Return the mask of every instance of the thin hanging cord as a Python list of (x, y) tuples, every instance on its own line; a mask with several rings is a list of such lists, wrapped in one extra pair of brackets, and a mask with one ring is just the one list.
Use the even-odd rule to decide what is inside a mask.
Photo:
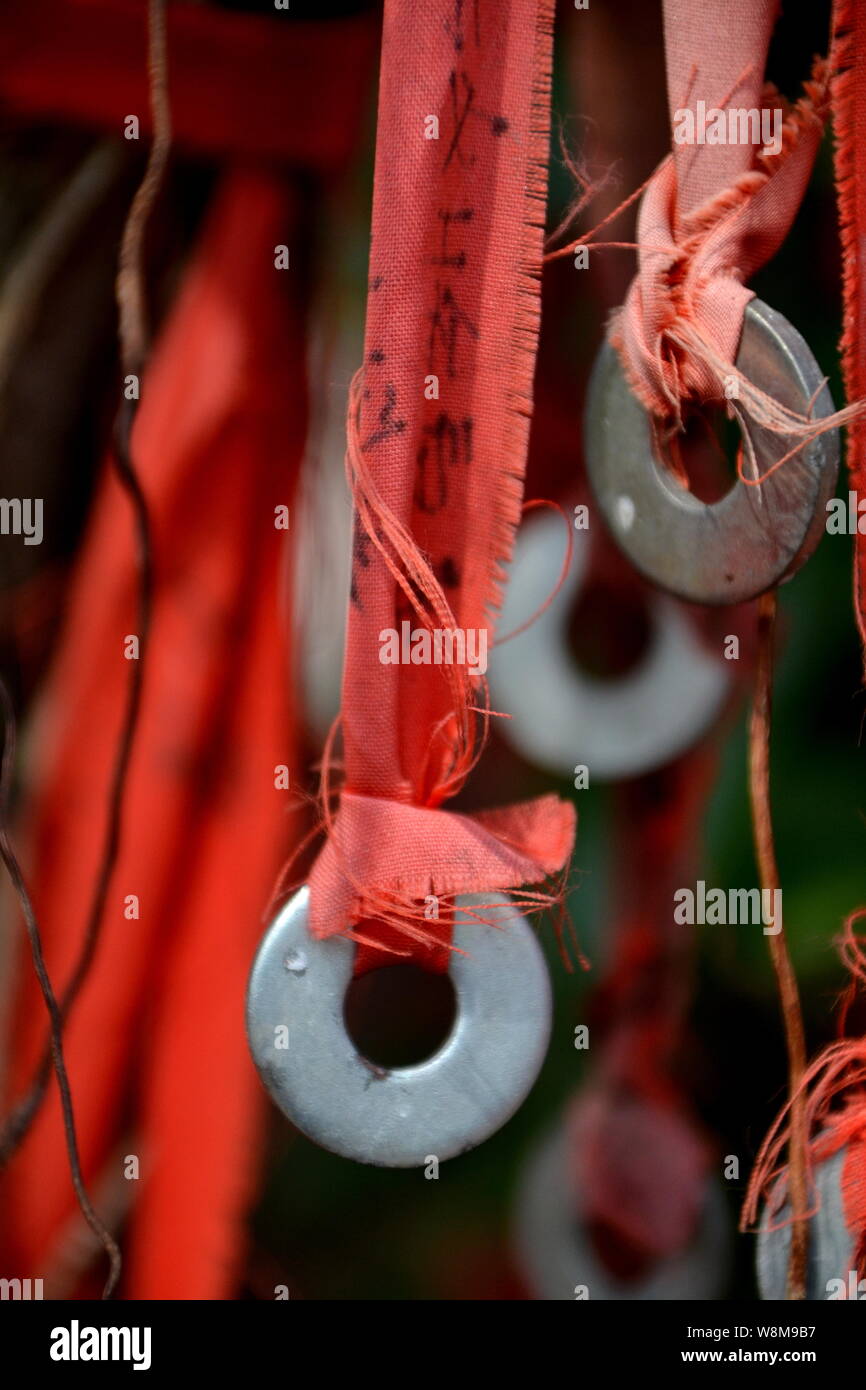
[[(95, 954), (109, 887), (121, 843), (123, 797), (141, 706), (154, 588), (151, 530), (146, 499), (132, 461), (130, 439), (138, 401), (124, 398), (116, 421), (113, 466), (121, 486), (130, 498), (135, 520), (139, 573), (137, 612), (139, 659), (131, 664), (127, 704), (111, 782), (105, 841), (81, 953), (59, 1005), (58, 1016), (61, 1028), (86, 979)], [(116, 287), (121, 361), (125, 375), (140, 375), (147, 360), (148, 335), (144, 311), (143, 243), (146, 226), (163, 178), (171, 142), (170, 108), (168, 103), (165, 22), (165, 0), (149, 0), (149, 72), (154, 135), (145, 172), (130, 209), (123, 234)], [(54, 1033), (41, 1059), (29, 1091), (11, 1115), (0, 1138), (0, 1168), (8, 1161), (26, 1136), (44, 1098), (53, 1063), (57, 1069)], [(10, 868), (27, 919), (33, 913)]]
[[(801, 1083), (806, 1067), (804, 1027), (797, 984), (783, 929), (769, 937), (769, 948), (781, 1003), (788, 1060), (788, 1089), (790, 1104), (790, 1135), (788, 1149), (788, 1187), (792, 1217), (791, 1240), (787, 1280), (787, 1297), (791, 1300), (805, 1300), (808, 1251), (808, 1133), (806, 1117), (806, 1097)], [(756, 682), (749, 732), (750, 797), (756, 855), (762, 890), (779, 890), (779, 876), (775, 853), (770, 794), (770, 734), (774, 641), (777, 601), (775, 589), (758, 599), (758, 654)]]
[(110, 1266), (102, 1298), (109, 1298), (117, 1285), (121, 1268), (121, 1255), (115, 1240), (95, 1212), (85, 1186), (80, 1163), (71, 1093), (63, 1054), (62, 1037), (63, 1020), (45, 965), (39, 928), (28, 891), (8, 833), (9, 811), (16, 750), (16, 726), (13, 701), (5, 681), (0, 676), (0, 701), (3, 709), (4, 743), (0, 776), (0, 853), (22, 908), (30, 943), (34, 967), (50, 1018), (50, 1052), (58, 1084), (72, 1182), (82, 1214), (108, 1255)]
[(163, 180), (171, 144), (171, 118), (168, 88), (165, 13), (165, 0), (149, 0), (149, 44), (148, 63), (153, 136), (146, 168), (140, 185), (134, 197), (125, 226), (120, 250), (116, 294), (119, 316), (119, 333), (122, 365), (126, 373), (138, 374), (142, 371), (148, 355), (149, 337), (143, 262), (144, 238), (148, 222)]

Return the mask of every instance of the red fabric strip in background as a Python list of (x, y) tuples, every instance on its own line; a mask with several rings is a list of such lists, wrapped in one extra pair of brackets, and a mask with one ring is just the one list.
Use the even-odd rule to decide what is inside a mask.
[[(363, 110), (378, 36), (378, 17), (370, 14), (330, 23), (300, 23), (231, 12), (214, 6), (182, 3), (167, 6), (167, 36), (174, 145), (208, 157), (241, 156), (323, 170), (339, 166), (358, 143), (357, 119), (348, 114)], [(0, 25), (0, 105), (18, 120), (69, 122), (123, 136), (125, 116), (137, 114), (143, 136), (151, 132), (148, 77), (143, 57), (147, 50), (147, 0), (7, 0)]]
[[(283, 610), (285, 531), (274, 529), (275, 506), (291, 504), (307, 421), (303, 322), (274, 266), (274, 246), (290, 238), (300, 211), (292, 195), (265, 174), (239, 172), (226, 176), (150, 366), (133, 435), (133, 451), (151, 509), (155, 543), (156, 594), (141, 718), (126, 791), (123, 840), (95, 962), (64, 1033), (84, 1173), (102, 1210), (131, 1210), (131, 1244), (123, 1291), (134, 1298), (226, 1299), (235, 1293), (246, 1206), (254, 1192), (264, 1098), (244, 1041), (243, 1006), (246, 978), (276, 871), (293, 828), (284, 791), (275, 789), (274, 768), (294, 761), (293, 714)], [(69, 602), (68, 619), (33, 732), (39, 767), (29, 797), (32, 826), (29, 871), (51, 976), (59, 995), (78, 954), (104, 831), (108, 785), (129, 675), (123, 642), (135, 630), (136, 558), (129, 504), (111, 473), (104, 474)], [(48, 1297), (69, 1296), (76, 1286), (76, 1214), (55, 1087), (3, 1180), (8, 1267), (39, 1270)], [(15, 1031), (15, 1094), (22, 1092), (46, 1039), (46, 1015), (28, 961), (24, 960)], [(140, 1158), (140, 1179), (124, 1178), (124, 1156)], [(139, 917), (125, 915), (127, 896), (139, 899)]]

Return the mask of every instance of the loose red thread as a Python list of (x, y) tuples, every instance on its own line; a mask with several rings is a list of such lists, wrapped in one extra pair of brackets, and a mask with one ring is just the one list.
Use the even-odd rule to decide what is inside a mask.
[[(496, 638), (493, 648), (500, 647), (525, 631), (534, 624), (556, 599), (567, 579), (573, 558), (573, 526), (563, 508), (557, 503), (543, 499), (536, 499), (524, 504), (523, 513), (543, 507), (549, 507), (559, 513), (562, 517), (566, 528), (567, 546), (561, 570), (553, 590), (533, 614), (517, 627), (505, 635)], [(492, 717), (498, 712), (490, 711)]]
[[(861, 1277), (866, 1277), (866, 1186), (863, 1176), (866, 1166), (866, 1039), (843, 1036), (851, 1004), (866, 985), (866, 938), (855, 929), (866, 917), (866, 908), (860, 908), (847, 918), (839, 944), (841, 958), (853, 977), (840, 1002), (838, 1026), (840, 1038), (826, 1047), (801, 1074), (797, 1088), (772, 1125), (760, 1149), (751, 1176), (743, 1212), (743, 1228), (757, 1226), (762, 1204), (767, 1204), (763, 1224), (769, 1231), (790, 1224), (790, 1216), (783, 1221), (775, 1220), (790, 1187), (790, 1167), (784, 1160), (796, 1127), (808, 1136), (805, 1158), (807, 1183), (813, 1170), (844, 1148), (848, 1150), (842, 1176), (843, 1209), (855, 1243), (855, 1264)], [(809, 1200), (804, 1215), (813, 1216), (817, 1208), (814, 1200)]]

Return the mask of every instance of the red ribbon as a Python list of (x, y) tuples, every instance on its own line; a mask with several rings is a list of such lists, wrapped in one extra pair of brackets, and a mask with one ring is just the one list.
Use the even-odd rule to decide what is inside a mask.
[[(753, 293), (744, 284), (780, 247), (799, 207), (821, 138), (828, 100), (826, 63), (818, 63), (800, 101), (791, 109), (779, 93), (763, 81), (766, 56), (777, 8), (776, 0), (738, 0), (720, 8), (699, 0), (665, 0), (664, 10), (669, 109), (674, 140), (673, 151), (652, 176), (643, 199), (638, 222), (639, 268), (621, 311), (611, 321), (611, 340), (618, 349), (632, 389), (655, 418), (680, 426), (684, 404), (725, 398), (725, 376), (733, 375), (744, 310)], [(757, 145), (741, 136), (758, 130), (764, 112), (769, 143)]]
[[(834, 7), (834, 75), (832, 83), (833, 119), (836, 138), (835, 163), (841, 234), (844, 299), (844, 323), (841, 343), (842, 367), (848, 401), (866, 398), (866, 253), (863, 246), (866, 235), (866, 4), (861, 0), (838, 0)], [(860, 415), (850, 424), (847, 440), (847, 462), (851, 486), (861, 498), (866, 498), (866, 417)], [(855, 539), (854, 593), (856, 617), (863, 649), (864, 679), (866, 683), (866, 536), (858, 530)]]
[[(866, 3), (862, 0), (838, 0), (834, 7), (834, 40), (833, 117), (836, 136), (836, 174), (843, 256), (844, 322), (841, 346), (843, 375), (849, 402), (866, 398), (866, 174)], [(866, 1106), (861, 1093), (836, 1128), (836, 1136), (844, 1136), (849, 1145), (843, 1175), (843, 1196), (848, 1223), (856, 1238), (855, 1258), (860, 1275), (866, 1279)], [(861, 499), (866, 497), (866, 418), (860, 414), (850, 425), (847, 438), (847, 462), (851, 485)], [(854, 588), (855, 612), (863, 648), (864, 678), (866, 682), (866, 537), (858, 527), (854, 540)], [(843, 954), (855, 980), (866, 986), (866, 951), (853, 932), (853, 924), (862, 916), (857, 912), (846, 927)], [(859, 1070), (860, 1081), (866, 1080), (866, 1037), (850, 1044), (848, 1079)]]
[(685, 1250), (695, 1233), (705, 1202), (712, 1151), (673, 1076), (687, 1039), (686, 1017), (694, 955), (689, 935), (672, 921), (671, 904), (675, 886), (690, 879), (697, 858), (700, 817), (717, 768), (715, 751), (702, 747), (661, 771), (624, 787), (618, 797), (617, 862), (629, 864), (629, 873), (617, 884), (611, 966), (593, 1001), (591, 1024), (594, 1040), (601, 1036), (601, 1058), (587, 1088), (579, 1094), (569, 1112), (576, 1209), (592, 1229), (614, 1235), (621, 1251), (648, 1263)]
[[(174, 146), (210, 157), (242, 156), (257, 161), (277, 161), (322, 172), (344, 162), (357, 146), (358, 124), (352, 113), (363, 108), (377, 39), (376, 17), (366, 15), (327, 24), (287, 22), (202, 5), (169, 4), (166, 19)], [(122, 136), (127, 115), (138, 115), (142, 138), (151, 131), (146, 54), (148, 0), (6, 0), (0, 34), (0, 102), (6, 111), (27, 122), (61, 120)]]
[(383, 636), (409, 622), (414, 633), (458, 629), (488, 643), (520, 514), (538, 330), (550, 91), (552, 4), (547, 0), (443, 6), (428, 0), (386, 0), (384, 21), (370, 274), (364, 364), (350, 407), (348, 466), (357, 511), (342, 713), (346, 773), (342, 801), (328, 841), (310, 876), (312, 930), (319, 936), (348, 931), (373, 914), (393, 931), (366, 926), (360, 934), (393, 950), (395, 931), (423, 965), (443, 935), (423, 901), (431, 896), (447, 910), (457, 893), (538, 884), (568, 861), (574, 830), (574, 808), (553, 798), (480, 816), (453, 815), (439, 808), (461, 788), (478, 758), (486, 721), (486, 681), (463, 664), (382, 664)]

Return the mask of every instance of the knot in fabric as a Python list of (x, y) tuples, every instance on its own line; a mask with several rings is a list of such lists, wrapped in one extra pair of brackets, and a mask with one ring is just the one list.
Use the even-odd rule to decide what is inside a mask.
[[(669, 434), (681, 430), (688, 410), (737, 393), (728, 380), (738, 378), (735, 362), (745, 308), (753, 293), (744, 282), (772, 257), (787, 235), (805, 189), (821, 137), (827, 102), (827, 64), (819, 60), (800, 100), (791, 109), (771, 85), (763, 88), (762, 107), (780, 112), (778, 148), (745, 146), (739, 151), (741, 168), (731, 180), (730, 149), (722, 162), (727, 181), (710, 194), (714, 145), (681, 145), (660, 164), (648, 183), (638, 218), (638, 270), (622, 307), (612, 317), (608, 332), (633, 391), (657, 423)], [(703, 165), (703, 177), (695, 179), (695, 165)]]

